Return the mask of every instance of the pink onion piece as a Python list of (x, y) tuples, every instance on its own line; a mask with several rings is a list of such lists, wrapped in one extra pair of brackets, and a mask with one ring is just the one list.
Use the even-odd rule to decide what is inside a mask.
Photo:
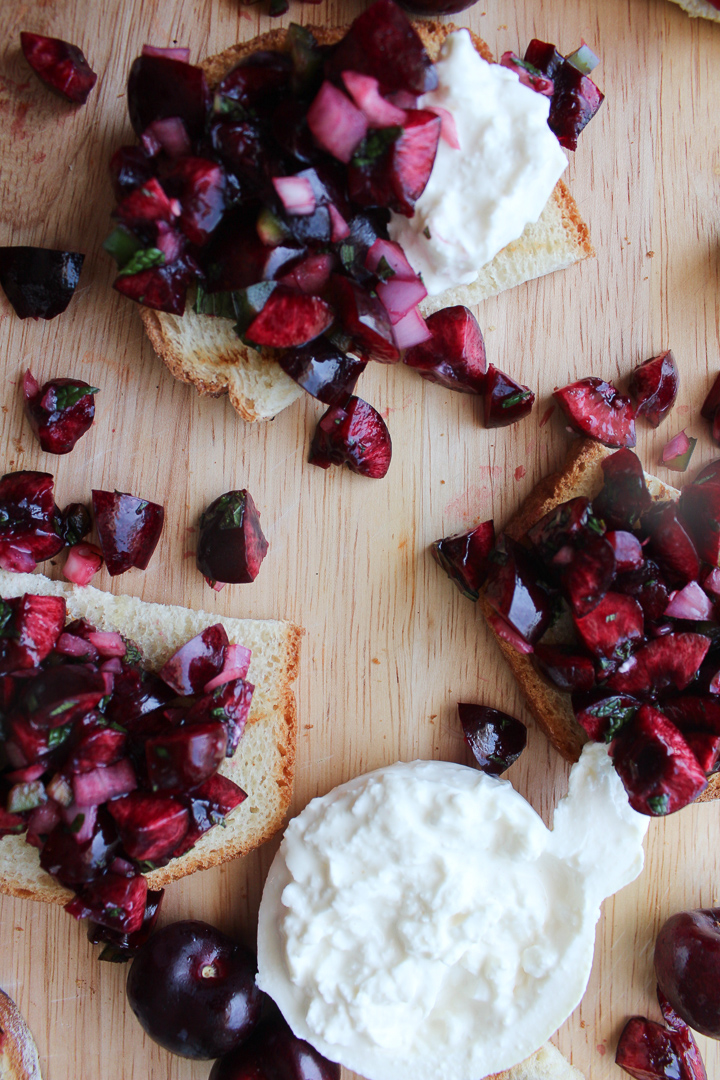
[(103, 561), (102, 551), (95, 545), (83, 542), (70, 547), (65, 565), (62, 572), (66, 579), (75, 584), (81, 586), (87, 585), (102, 565)]
[(716, 695), (720, 694), (720, 670), (711, 678), (708, 689), (710, 693)]
[(225, 662), (223, 668), (219, 674), (205, 684), (203, 688), (203, 693), (209, 693), (218, 687), (236, 679), (244, 679), (248, 673), (252, 652), (246, 646), (230, 644), (226, 647)]
[(97, 818), (98, 805), (79, 805), (75, 801), (61, 811), (62, 818), (71, 830), (77, 843), (83, 843), (92, 838)]
[(676, 618), (694, 620), (706, 620), (712, 618), (713, 612), (713, 605), (699, 584), (695, 581), (691, 581), (683, 589), (673, 593), (665, 610), (664, 615)]
[(343, 92), (326, 80), (307, 111), (307, 120), (308, 126), (317, 144), (343, 163), (348, 164), (355, 150), (367, 133), (368, 125), (366, 117)]
[(439, 106), (433, 106), (428, 110), (439, 116), (441, 120), (441, 138), (453, 149), (460, 150), (461, 148), (454, 116), (449, 110)]
[(157, 234), (154, 246), (164, 254), (166, 263), (174, 262), (182, 253), (185, 245), (185, 240), (181, 233), (172, 225), (166, 222), (160, 221), (157, 224)]
[(33, 572), (37, 564), (35, 559), (31, 552), (26, 549), (10, 544), (0, 544), (0, 567), (8, 572), (29, 573)]
[(686, 471), (698, 439), (688, 437), (683, 430), (665, 445), (662, 452), (662, 462), (670, 469), (680, 472)]
[(158, 119), (150, 123), (141, 136), (141, 141), (143, 148), (148, 156), (154, 157), (162, 150), (169, 158), (174, 159), (191, 154), (192, 146), (187, 130), (183, 121), (179, 116), (162, 119)]
[(365, 266), (371, 273), (383, 276), (378, 272), (383, 259), (394, 276), (403, 280), (417, 280), (417, 275), (407, 258), (403, 249), (400, 245), (392, 241), (378, 238), (368, 250), (365, 260)]
[(393, 325), (398, 323), (427, 296), (427, 290), (418, 276), (413, 280), (406, 280), (393, 277), (388, 280), (380, 282), (376, 289), (379, 298), (387, 311)]
[(112, 694), (114, 687), (114, 675), (112, 671), (108, 670), (104, 664), (101, 672), (104, 683), (105, 695), (109, 695)]
[(405, 110), (416, 109), (418, 106), (418, 97), (410, 92), (402, 89), (389, 93), (386, 99), (399, 108)]
[(380, 93), (378, 80), (371, 76), (352, 71), (344, 71), (341, 76), (347, 90), (355, 103), (365, 116), (370, 128), (382, 128), (392, 126), (402, 126), (406, 120), (406, 114), (405, 110), (385, 99)]
[(120, 674), (123, 670), (123, 666), (119, 656), (113, 656), (102, 663), (100, 669), (103, 673)]
[(97, 768), (86, 773), (74, 775), (72, 779), (73, 791), (76, 803), (82, 806), (98, 806), (113, 798), (136, 790), (137, 782), (133, 767), (129, 759), (125, 758), (112, 765)]
[(417, 308), (413, 308), (392, 327), (398, 348), (406, 349), (432, 338), (432, 333), (428, 328)]
[(37, 395), (40, 389), (40, 385), (28, 369), (23, 376), (23, 394), (26, 401), (29, 401)]
[(327, 206), (330, 216), (331, 224), (331, 238), (332, 242), (337, 242), (347, 238), (350, 234), (350, 229), (348, 224), (340, 212), (333, 203), (328, 203)]
[(3, 779), (13, 783), (30, 783), (39, 779), (47, 770), (47, 766), (44, 762), (39, 764), (31, 765), (25, 768), (15, 770), (11, 772), (5, 773)]
[(500, 64), (515, 72), (518, 76), (521, 83), (543, 96), (552, 97), (554, 90), (554, 81), (543, 74), (532, 69), (514, 53), (508, 51), (501, 55)]
[(142, 48), (142, 56), (157, 56), (175, 60), (189, 64), (190, 52), (190, 47), (156, 47), (145, 43)]
[(56, 802), (51, 800), (33, 810), (28, 819), (28, 834), (37, 836), (41, 834), (46, 835), (50, 833), (61, 820), (61, 806)]
[(119, 632), (109, 631), (104, 632), (97, 631), (88, 633), (88, 640), (97, 650), (100, 655), (105, 658), (116, 657), (124, 657), (127, 651), (127, 646)]
[(488, 621), (491, 627), (500, 638), (508, 643), (520, 653), (526, 655), (533, 653), (533, 646), (526, 641), (519, 633), (497, 614), (494, 614), (488, 617)]
[(720, 599), (720, 569), (716, 567), (710, 570), (705, 577), (703, 583), (703, 587), (706, 592), (709, 593), (717, 599)]
[(63, 632), (60, 636), (55, 647), (55, 651), (62, 655), (92, 659), (97, 657), (97, 651), (91, 643), (85, 639), (71, 633)]
[(296, 175), (298, 176), (273, 177), (272, 182), (275, 189), (284, 206), (285, 211), (290, 215), (309, 215), (315, 212), (316, 206), (316, 198), (311, 183), (307, 177)]
[(206, 582), (214, 591), (219, 592), (224, 588), (227, 583), (218, 581), (208, 577), (204, 577)]

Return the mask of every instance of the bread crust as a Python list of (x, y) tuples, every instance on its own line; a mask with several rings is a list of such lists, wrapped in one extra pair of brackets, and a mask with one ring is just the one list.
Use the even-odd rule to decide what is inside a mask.
[(24, 1019), (15, 1004), (9, 996), (0, 989), (0, 1080), (42, 1080), (40, 1070), (37, 1049), (32, 1035)]
[[(0, 596), (16, 596), (26, 592), (64, 596), (70, 618), (86, 617), (102, 630), (116, 629), (135, 640), (148, 657), (147, 666), (156, 671), (181, 644), (206, 626), (222, 621), (231, 642), (251, 644), (253, 651), (249, 676), (256, 686), (246, 728), (234, 756), (223, 761), (219, 771), (237, 782), (249, 797), (226, 818), (226, 828), (215, 827), (201, 837), (193, 849), (145, 876), (151, 889), (162, 888), (174, 880), (248, 853), (270, 838), (283, 826), (292, 796), (296, 748), (297, 721), (295, 697), (291, 687), (298, 674), (300, 643), (305, 630), (290, 622), (266, 620), (239, 620), (174, 606), (148, 603), (137, 599), (105, 593), (90, 586), (80, 588), (39, 575), (9, 574), (0, 570)], [(20, 836), (8, 836), (0, 840), (0, 892), (27, 899), (65, 905), (74, 895), (39, 867), (39, 853)], [(133, 627), (142, 627), (142, 633), (133, 633)]]
[[(599, 493), (603, 483), (602, 460), (616, 451), (591, 440), (578, 439), (571, 445), (562, 469), (546, 477), (537, 484), (504, 530), (512, 539), (521, 540), (533, 524), (560, 504), (578, 496), (593, 498)], [(571, 762), (577, 761), (588, 736), (574, 718), (570, 695), (559, 690), (541, 676), (528, 656), (522, 655), (493, 631), (497, 643), (517, 682), (532, 715), (552, 743), (564, 758)], [(680, 492), (646, 473), (646, 482), (654, 500), (678, 498)], [(720, 797), (720, 775), (710, 778), (708, 787), (696, 801), (705, 802)], [(484, 615), (489, 618), (494, 612), (482, 593), (480, 601)]]
[(676, 3), (692, 18), (702, 17), (715, 22), (720, 22), (720, 11), (706, 0), (672, 0)]
[[(244, 345), (234, 333), (231, 320), (196, 316), (190, 311), (179, 317), (141, 307), (140, 315), (152, 347), (175, 378), (192, 385), (202, 395), (218, 397), (228, 393), (233, 407), (244, 420), (251, 422), (270, 419), (302, 395), (302, 391), (282, 370), (268, 350), (256, 350)], [(528, 269), (509, 285), (502, 282), (502, 273), (494, 277), (495, 259), (487, 266), (488, 278), (428, 299), (420, 306), (424, 316), (449, 304), (473, 305), (503, 289), (595, 255), (588, 229), (565, 183), (559, 180), (549, 201), (548, 210), (554, 210), (564, 239), (564, 255), (552, 254), (549, 263), (533, 265), (533, 246), (525, 233), (504, 250), (512, 259), (519, 256)], [(287, 31), (283, 28), (275, 28), (249, 41), (238, 43), (200, 63), (213, 89), (231, 69), (258, 50), (286, 51)], [(413, 23), (432, 60), (437, 59), (446, 36), (457, 29), (455, 25), (434, 20)], [(341, 39), (348, 29), (308, 26), (321, 45), (332, 45)], [(494, 61), (489, 48), (476, 33), (469, 31), (476, 50), (488, 62)], [(273, 391), (268, 394), (267, 382), (273, 382)], [(496, 258), (503, 262), (503, 251)]]

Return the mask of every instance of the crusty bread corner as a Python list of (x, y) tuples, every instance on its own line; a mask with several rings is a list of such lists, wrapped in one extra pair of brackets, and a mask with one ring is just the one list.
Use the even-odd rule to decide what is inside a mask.
[(24, 1019), (15, 1004), (9, 996), (0, 989), (0, 1080), (42, 1080), (39, 1064), (37, 1049), (32, 1035)]
[[(616, 451), (591, 440), (579, 439), (572, 444), (562, 469), (542, 480), (533, 490), (504, 530), (513, 539), (520, 540), (534, 523), (561, 503), (576, 497), (595, 498), (603, 485), (602, 460)], [(587, 736), (574, 717), (570, 695), (562, 692), (543, 678), (535, 668), (530, 658), (519, 653), (510, 645), (495, 634), (498, 645), (512, 671), (533, 716), (552, 743), (567, 761), (577, 761)], [(646, 473), (646, 483), (654, 500), (677, 499), (681, 492)], [(720, 777), (715, 776), (698, 801), (707, 801), (720, 796)], [(485, 617), (492, 615), (492, 610), (481, 593), (480, 601)]]
[(583, 1074), (570, 1064), (567, 1060), (553, 1044), (547, 1042), (528, 1058), (510, 1069), (486, 1078), (486, 1080), (585, 1080)]
[[(157, 671), (176, 650), (205, 627), (221, 621), (231, 642), (245, 644), (253, 650), (248, 679), (255, 687), (249, 720), (234, 756), (224, 761), (219, 771), (237, 783), (249, 797), (226, 818), (226, 826), (212, 828), (188, 853), (147, 875), (148, 886), (158, 889), (178, 878), (248, 853), (271, 837), (282, 827), (292, 794), (296, 740), (296, 705), (291, 685), (297, 676), (302, 629), (291, 622), (229, 618), (176, 606), (149, 603), (130, 596), (116, 596), (89, 586), (79, 587), (35, 574), (16, 574), (0, 571), (0, 596), (11, 597), (33, 592), (65, 597), (69, 619), (85, 617), (100, 630), (117, 630), (141, 646), (147, 667)], [(7, 836), (0, 840), (0, 892), (47, 902), (66, 903), (73, 895), (40, 868), (38, 851), (19, 836)]]
[(688, 15), (693, 18), (702, 17), (713, 21), (720, 22), (720, 11), (706, 0), (672, 0), (685, 10)]
[[(175, 316), (141, 307), (139, 312), (154, 350), (177, 379), (193, 384), (202, 395), (218, 396), (227, 393), (234, 408), (245, 421), (269, 420), (304, 393), (270, 356), (244, 345), (233, 331), (233, 320), (196, 315), (189, 304), (184, 316)], [(424, 316), (452, 304), (474, 305), (500, 292), (556, 270), (563, 269), (594, 254), (588, 230), (564, 181), (559, 181), (538, 222), (527, 226), (521, 237), (511, 243), (483, 268), (475, 282), (426, 299), (420, 307)], [(240, 43), (202, 62), (209, 84), (213, 87), (238, 63), (257, 50), (283, 50), (286, 46), (286, 29), (277, 28), (246, 42)], [(430, 55), (436, 59), (447, 34), (458, 28), (429, 19), (414, 25)], [(309, 27), (321, 44), (333, 44), (345, 34), (345, 28)], [(492, 61), (492, 54), (479, 36), (471, 34), (476, 49), (485, 60)]]

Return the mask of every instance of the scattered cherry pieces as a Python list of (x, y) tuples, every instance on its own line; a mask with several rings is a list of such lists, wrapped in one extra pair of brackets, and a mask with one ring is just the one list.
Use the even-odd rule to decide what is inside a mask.
[(629, 398), (622, 396), (614, 386), (596, 377), (589, 377), (554, 391), (553, 396), (565, 414), (575, 431), (598, 441), (609, 447), (633, 447), (636, 443), (634, 410)]
[(63, 40), (28, 32), (20, 32), (21, 46), (25, 58), (39, 78), (52, 89), (72, 103), (79, 104), (85, 103), (97, 80), (97, 75), (90, 67), (82, 51), (76, 46)]
[(481, 770), (490, 775), (499, 775), (507, 770), (519, 757), (526, 745), (527, 737), (527, 729), (519, 720), (505, 713), (490, 707), (474, 704), (458, 703), (458, 712), (465, 739), (472, 751)]
[(508, 426), (526, 417), (530, 412), (535, 401), (535, 395), (529, 388), (518, 383), (505, 373), (490, 364), (485, 375), (484, 394), (484, 409), (485, 427), (492, 428)]
[(668, 350), (663, 353), (646, 361), (634, 369), (629, 386), (630, 393), (636, 400), (636, 415), (645, 417), (653, 427), (657, 427), (666, 416), (675, 402), (679, 388), (679, 371), (672, 352)]
[(23, 380), (23, 392), (25, 411), (31, 426), (44, 451), (60, 455), (70, 453), (77, 441), (91, 428), (95, 413), (94, 395), (99, 390), (80, 380), (61, 378), (50, 380), (41, 387), (28, 369)]
[(309, 462), (325, 469), (333, 465), (347, 465), (351, 471), (372, 478), (381, 478), (385, 476), (390, 464), (392, 452), (391, 438), (384, 420), (373, 407), (361, 399), (353, 396), (349, 399), (344, 407), (334, 406), (321, 417), (311, 444)]
[(212, 588), (228, 583), (250, 583), (256, 579), (269, 546), (260, 524), (259, 513), (249, 492), (244, 489), (225, 493), (214, 500), (201, 516), (199, 541), (196, 559), (198, 568)]
[(164, 510), (162, 506), (125, 493), (92, 490), (93, 511), (101, 550), (110, 576), (116, 576), (134, 567), (145, 570), (158, 543), (164, 522)]
[(495, 544), (495, 533), (493, 520), (489, 520), (481, 523), (467, 533), (460, 533), (435, 541), (430, 548), (433, 557), (465, 596), (476, 601), (479, 596), (479, 592), (487, 577), (489, 565), (488, 561)]

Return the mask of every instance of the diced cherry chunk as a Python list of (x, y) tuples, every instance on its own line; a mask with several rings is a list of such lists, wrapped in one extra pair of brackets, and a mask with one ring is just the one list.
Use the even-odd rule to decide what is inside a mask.
[(485, 597), (491, 608), (517, 632), (527, 644), (532, 644), (542, 637), (550, 622), (552, 615), (551, 599), (546, 589), (539, 584), (537, 567), (530, 552), (508, 537), (502, 536), (490, 561)]
[(43, 869), (57, 878), (60, 883), (70, 887), (94, 881), (105, 873), (117, 850), (119, 842), (111, 820), (103, 813), (98, 816), (93, 835), (89, 840), (79, 844), (73, 832), (62, 824), (57, 825), (48, 836), (40, 854), (40, 864)]
[(482, 394), (485, 386), (486, 355), (483, 337), (476, 318), (468, 308), (458, 305), (435, 312), (426, 319), (426, 325), (433, 338), (406, 351), (403, 362), (418, 371), (421, 376), (427, 380), (464, 393)]
[(116, 824), (125, 851), (130, 858), (143, 862), (155, 862), (169, 857), (188, 831), (189, 823), (188, 810), (173, 797), (152, 794), (138, 791), (114, 800), (107, 806)]
[(180, 159), (164, 177), (165, 189), (178, 198), (182, 207), (179, 219), (180, 227), (191, 242), (197, 245), (205, 244), (223, 216), (225, 205), (225, 173), (220, 165), (206, 158), (186, 156)]
[(605, 538), (612, 548), (615, 555), (617, 574), (638, 569), (643, 566), (644, 558), (642, 545), (634, 534), (624, 530), (616, 530), (606, 533)]
[(704, 561), (715, 567), (720, 565), (720, 484), (710, 479), (700, 483), (698, 478), (695, 482), (684, 487), (677, 507), (678, 515), (690, 535), (700, 558)]
[(372, 132), (359, 147), (348, 169), (348, 188), (351, 199), (363, 206), (382, 206), (409, 217), (414, 213), (415, 204), (427, 186), (437, 153), (441, 130), (441, 121), (437, 113), (427, 110), (408, 110), (403, 128), (387, 128), (382, 132)]
[(581, 653), (577, 647), (537, 643), (534, 647), (534, 656), (543, 674), (559, 689), (566, 692), (591, 690), (595, 682), (595, 669), (592, 661), (588, 656)]
[(648, 705), (643, 705), (629, 724), (623, 728), (611, 747), (613, 762), (627, 792), (631, 806), (639, 812), (653, 816), (660, 816), (675, 812), (693, 801), (708, 786), (705, 774), (681, 733), (664, 715)]
[(231, 115), (236, 111), (239, 115), (271, 108), (289, 92), (292, 73), (292, 64), (289, 56), (281, 52), (261, 49), (255, 51), (229, 71), (217, 86), (215, 93), (215, 110), (220, 106), (221, 114)]
[(26, 246), (0, 247), (0, 284), (17, 315), (22, 319), (30, 318), (50, 320), (64, 312), (68, 306), (76, 290), (85, 256), (81, 253)]
[(491, 364), (487, 368), (484, 389), (484, 406), (485, 426), (491, 428), (507, 426), (525, 418), (530, 412), (535, 400), (535, 394), (527, 387), (516, 382), (509, 376)]
[(591, 612), (574, 620), (578, 632), (586, 647), (602, 663), (614, 663), (626, 659), (630, 651), (640, 643), (643, 637), (644, 625), (643, 610), (633, 598), (609, 591)]
[(644, 512), (650, 507), (652, 500), (646, 484), (643, 470), (639, 458), (632, 450), (623, 448), (603, 459), (601, 463), (604, 477), (603, 487), (593, 504), (595, 514), (606, 522), (608, 529), (630, 529), (634, 527)]
[(688, 632), (667, 634), (648, 643), (626, 661), (611, 678), (608, 685), (616, 691), (642, 697), (656, 696), (669, 689), (682, 691), (694, 680), (710, 646), (710, 639), (700, 634)]
[(478, 599), (480, 589), (486, 580), (489, 564), (489, 557), (495, 545), (495, 533), (493, 520), (489, 520), (481, 523), (467, 533), (460, 533), (435, 541), (430, 548), (432, 555), (464, 595), (473, 600)]
[(634, 412), (630, 399), (620, 395), (614, 386), (598, 378), (589, 377), (555, 391), (553, 396), (576, 431), (611, 447), (633, 447), (636, 443)]
[(556, 565), (556, 556), (565, 547), (573, 548), (587, 543), (593, 538), (604, 533), (604, 524), (594, 518), (592, 504), (588, 498), (580, 496), (562, 503), (548, 512), (528, 530), (527, 537), (544, 563), (549, 566)]
[(127, 493), (92, 490), (93, 508), (100, 546), (110, 575), (116, 576), (134, 567), (145, 570), (159, 541), (164, 521), (164, 510), (162, 506), (136, 497)]
[(43, 451), (58, 454), (67, 454), (73, 449), (76, 443), (91, 427), (95, 413), (94, 395), (99, 390), (80, 380), (61, 378), (50, 380), (41, 387), (28, 370), (22, 383), (26, 415)]
[(458, 711), (465, 738), (482, 770), (491, 775), (499, 775), (508, 769), (519, 757), (525, 747), (527, 738), (527, 729), (519, 720), (503, 712), (486, 706), (464, 703), (458, 703)]
[(352, 394), (358, 379), (366, 367), (366, 362), (341, 351), (324, 336), (320, 336), (310, 343), (303, 346), (283, 351), (278, 357), (278, 361), (285, 372), (314, 397), (328, 405), (343, 404)]
[(31, 716), (34, 726), (52, 728), (67, 724), (95, 708), (106, 694), (106, 683), (101, 673), (84, 666), (64, 664), (43, 669), (27, 684), (21, 698), (22, 705), (27, 715)]
[(637, 400), (636, 415), (644, 415), (653, 427), (657, 427), (667, 414), (676, 400), (679, 387), (679, 372), (672, 351), (667, 351), (646, 361), (634, 369), (630, 382), (629, 388), (631, 395)]
[(394, 337), (392, 325), (385, 309), (379, 300), (359, 284), (347, 277), (333, 274), (332, 282), (334, 302), (340, 322), (353, 341), (354, 349), (366, 360), (373, 359), (388, 363), (397, 362), (400, 358), (400, 353)]
[(554, 45), (533, 39), (526, 50), (524, 59), (536, 69), (553, 80), (553, 92), (548, 123), (561, 145), (574, 151), (580, 134), (595, 114), (604, 100), (604, 96), (591, 79), (558, 53)]
[(128, 298), (149, 308), (176, 315), (182, 315), (185, 310), (186, 295), (191, 276), (183, 263), (180, 261), (168, 266), (160, 266), (117, 277), (113, 283), (113, 288)]
[(372, 478), (383, 478), (389, 469), (392, 452), (392, 445), (389, 432), (382, 417), (371, 405), (359, 398), (352, 396), (344, 407), (334, 406), (321, 417), (311, 444), (309, 462), (325, 469), (334, 464), (341, 465), (346, 464), (351, 471)]
[(225, 756), (227, 745), (227, 733), (223, 724), (216, 720), (205, 723), (184, 726), (172, 733), (148, 739), (146, 743), (146, 761), (150, 786), (155, 790), (181, 793), (202, 783), (215, 773)]
[(87, 772), (99, 767), (113, 764), (123, 756), (127, 737), (125, 733), (109, 727), (94, 727), (84, 732), (73, 747), (66, 762), (66, 770), (72, 773), (79, 772)]
[(136, 189), (141, 187), (155, 175), (155, 166), (145, 153), (141, 146), (128, 145), (119, 147), (111, 157), (109, 168), (115, 196), (119, 201)]
[(576, 720), (585, 730), (592, 740), (610, 742), (627, 723), (633, 718), (640, 707), (641, 702), (629, 695), (614, 694), (606, 689), (597, 689), (592, 691), (574, 693), (572, 700), (573, 709)]
[(12, 618), (3, 629), (2, 647), (0, 651), (0, 671), (31, 668), (39, 666), (55, 648), (64, 626), (66, 615), (65, 599), (58, 597), (25, 594), (15, 602)]
[(669, 598), (669, 592), (658, 564), (649, 558), (644, 560), (644, 564), (636, 570), (619, 573), (614, 583), (614, 590), (627, 596), (632, 596), (640, 605), (647, 621), (658, 621), (664, 614)]
[(328, 329), (334, 319), (332, 309), (324, 300), (278, 284), (268, 298), (262, 309), (249, 325), (245, 333), (247, 339), (257, 345), (281, 348), (302, 346), (318, 337)]
[(178, 695), (185, 696), (200, 693), (207, 682), (219, 674), (223, 667), (228, 640), (227, 633), (221, 622), (206, 628), (181, 647), (165, 664), (159, 673), (162, 680)]
[(210, 96), (203, 69), (165, 56), (145, 56), (137, 57), (131, 68), (127, 88), (129, 116), (135, 133), (139, 138), (152, 122), (158, 119), (177, 117), (182, 120), (191, 139), (199, 139), (204, 135), (206, 119), (210, 103)]
[[(143, 918), (140, 928), (129, 934), (120, 932), (91, 921), (88, 927), (88, 940), (93, 944), (106, 943), (106, 947), (100, 955), (99, 959), (109, 961), (124, 961), (132, 958), (140, 947), (145, 943), (155, 928), (164, 896), (164, 890), (147, 890)], [(113, 867), (119, 860), (114, 860)]]
[(586, 615), (594, 609), (603, 598), (612, 584), (616, 570), (616, 560), (613, 547), (604, 536), (595, 536), (584, 544), (575, 549), (562, 549), (556, 557), (559, 567), (559, 579), (564, 594), (569, 601), (572, 609), (576, 616), (581, 617)]
[(187, 714), (187, 722), (192, 724), (210, 719), (218, 719), (225, 727), (227, 734), (227, 743), (226, 756), (231, 757), (234, 753), (245, 728), (250, 711), (254, 689), (253, 685), (245, 681), (244, 677), (237, 677), (213, 689), (212, 681), (206, 689), (209, 693), (196, 701)]
[(89, 918), (99, 925), (124, 934), (132, 934), (141, 929), (144, 920), (147, 894), (147, 884), (145, 878), (140, 875), (130, 878), (109, 873), (97, 881), (84, 886), (76, 897), (65, 906), (65, 910), (77, 919)]
[(687, 1026), (683, 1025), (684, 1030), (670, 1029), (644, 1017), (636, 1016), (628, 1021), (620, 1036), (615, 1059), (616, 1064), (636, 1080), (707, 1080), (706, 1071), (692, 1033)]
[(214, 500), (201, 516), (199, 541), (196, 559), (198, 568), (209, 583), (250, 583), (256, 578), (269, 547), (259, 522), (259, 513), (249, 492), (243, 489), (225, 493)]
[(56, 530), (56, 509), (53, 496), (53, 478), (51, 474), (31, 471), (21, 471), (4, 475), (0, 480), (0, 564), (4, 569), (31, 572), (37, 562), (51, 558), (61, 550), (65, 543)]
[(657, 502), (643, 515), (642, 524), (644, 530), (650, 538), (649, 552), (662, 569), (669, 581), (684, 584), (698, 579), (700, 572), (700, 564), (695, 544), (678, 517), (678, 505), (671, 502)]
[(76, 104), (84, 104), (97, 80), (97, 75), (90, 67), (82, 51), (76, 46), (64, 40), (27, 32), (20, 32), (21, 48), (26, 59), (40, 79), (62, 96)]

